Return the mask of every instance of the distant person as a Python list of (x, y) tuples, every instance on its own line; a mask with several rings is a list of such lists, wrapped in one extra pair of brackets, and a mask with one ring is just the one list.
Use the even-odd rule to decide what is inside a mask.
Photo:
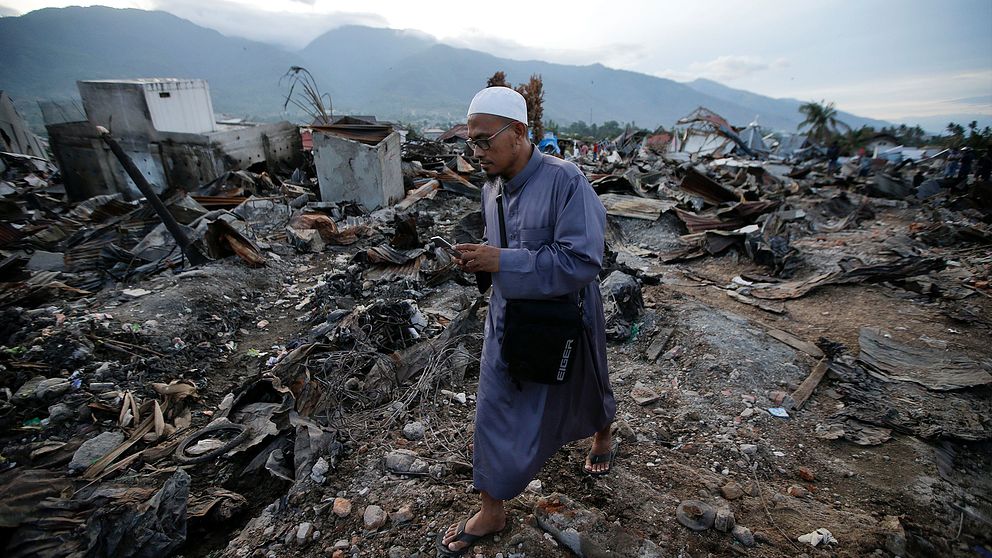
[(828, 161), (828, 174), (833, 175), (838, 171), (838, 160), (840, 149), (837, 141), (835, 140), (829, 146), (826, 154)]
[(860, 156), (859, 164), (858, 177), (867, 177), (870, 172), (872, 163), (871, 162), (871, 158), (866, 155)]
[(597, 142), (593, 144), (592, 152), (593, 150), (593, 161), (597, 161), (598, 159), (598, 155), (600, 148), (599, 142)]
[(990, 174), (992, 174), (992, 159), (989, 152), (985, 151), (977, 160), (975, 164), (975, 173), (976, 181), (987, 182), (990, 180)]
[(948, 155), (944, 173), (945, 178), (953, 178), (957, 176), (960, 165), (961, 153), (956, 149), (951, 149)]
[(972, 165), (974, 158), (974, 154), (972, 148), (966, 147), (962, 149), (960, 165), (957, 176), (960, 180), (966, 180), (971, 173)]

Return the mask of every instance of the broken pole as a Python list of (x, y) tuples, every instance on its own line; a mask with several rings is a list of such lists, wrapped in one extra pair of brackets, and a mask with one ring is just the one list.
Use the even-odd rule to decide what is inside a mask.
[(126, 154), (107, 129), (101, 126), (97, 126), (97, 130), (101, 138), (108, 146), (117, 158), (130, 178), (152, 206), (169, 232), (173, 236), (182, 252), (192, 265), (201, 265), (210, 261), (193, 243), (154, 191), (141, 172), (134, 164), (130, 157)]

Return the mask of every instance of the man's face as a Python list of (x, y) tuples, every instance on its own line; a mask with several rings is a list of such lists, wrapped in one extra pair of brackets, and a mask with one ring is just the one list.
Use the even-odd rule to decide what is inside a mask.
[[(505, 175), (513, 166), (520, 152), (520, 130), (523, 126), (508, 119), (493, 115), (483, 114), (473, 114), (468, 119), (468, 129), (469, 137), (473, 140), (485, 140), (498, 133), (495, 137), (491, 139), (489, 149), (474, 148), (474, 155), (479, 158), (482, 169), (490, 178)], [(508, 123), (510, 125), (500, 132)]]

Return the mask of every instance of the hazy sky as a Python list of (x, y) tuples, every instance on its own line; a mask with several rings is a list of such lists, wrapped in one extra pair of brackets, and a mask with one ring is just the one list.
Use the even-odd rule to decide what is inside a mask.
[[(422, 31), (450, 44), (482, 50), (498, 56), (576, 64), (596, 63), (684, 81), (702, 77), (769, 96), (834, 101), (839, 108), (862, 115), (900, 122), (939, 122), (939, 118), (978, 119), (983, 125), (992, 123), (992, 0), (908, 0), (884, 2), (875, 0), (737, 0), (549, 2), (504, 0), (487, 4), (446, 0), (430, 2), (371, 0), (336, 2), (325, 0), (107, 0), (93, 4), (163, 10), (224, 33), (299, 48), (329, 28), (351, 23)], [(0, 0), (0, 14), (16, 14), (42, 8), (92, 3), (43, 0)]]

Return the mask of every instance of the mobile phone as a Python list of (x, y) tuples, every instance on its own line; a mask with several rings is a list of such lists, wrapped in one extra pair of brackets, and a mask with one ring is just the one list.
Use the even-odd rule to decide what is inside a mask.
[(455, 249), (451, 243), (444, 239), (437, 236), (435, 236), (430, 239), (434, 244), (441, 247), (457, 258), (461, 258), (462, 256), (461, 252)]

